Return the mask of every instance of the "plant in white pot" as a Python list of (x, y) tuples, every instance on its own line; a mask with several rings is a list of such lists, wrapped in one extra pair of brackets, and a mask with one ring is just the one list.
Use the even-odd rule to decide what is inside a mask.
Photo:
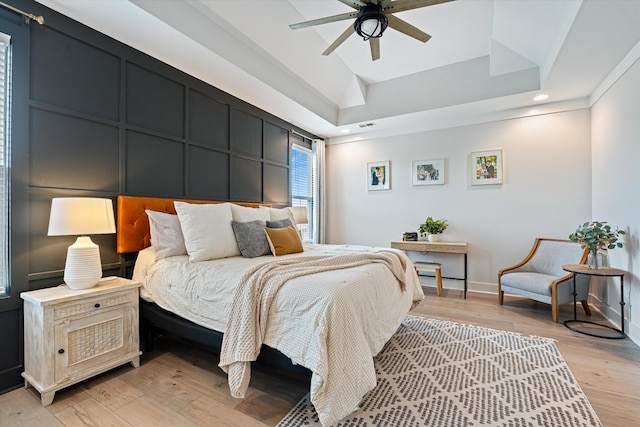
[(599, 269), (597, 254), (600, 249), (608, 249), (623, 248), (623, 243), (618, 241), (620, 235), (624, 235), (625, 232), (616, 228), (615, 230), (605, 221), (594, 221), (592, 222), (586, 222), (577, 228), (575, 232), (569, 235), (569, 239), (574, 242), (578, 242), (582, 248), (588, 248), (591, 253), (591, 258), (590, 268)]
[(425, 222), (419, 225), (419, 232), (422, 237), (426, 236), (430, 242), (438, 241), (438, 235), (444, 232), (448, 225), (447, 220), (443, 219), (433, 219), (432, 217), (428, 217)]

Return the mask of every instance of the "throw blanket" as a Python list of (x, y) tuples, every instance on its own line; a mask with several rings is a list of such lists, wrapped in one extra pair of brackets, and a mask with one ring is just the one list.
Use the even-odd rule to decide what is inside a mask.
[(405, 260), (394, 251), (380, 250), (376, 252), (358, 253), (333, 256), (307, 256), (302, 259), (287, 259), (256, 265), (245, 273), (234, 296), (227, 328), (223, 338), (219, 365), (228, 375), (229, 388), (233, 397), (243, 398), (250, 382), (250, 362), (255, 361), (262, 345), (267, 323), (267, 314), (277, 292), (286, 282), (297, 277), (333, 270), (350, 268), (371, 263), (383, 263), (394, 275), (403, 291), (405, 290)]

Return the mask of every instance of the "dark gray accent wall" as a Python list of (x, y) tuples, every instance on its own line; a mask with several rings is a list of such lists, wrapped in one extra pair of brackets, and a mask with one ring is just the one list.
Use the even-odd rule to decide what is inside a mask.
[[(0, 30), (13, 36), (14, 64), (12, 184), (12, 277), (10, 297), (0, 299), (0, 342), (4, 343), (0, 357), (0, 392), (21, 385), (22, 357), (22, 317), (20, 292), (61, 284), (67, 247), (75, 241), (74, 237), (50, 237), (46, 235), (50, 205), (52, 197), (83, 196), (115, 198), (120, 194), (272, 203), (278, 207), (289, 204), (290, 130), (305, 132), (274, 116), (153, 58), (29, 0), (8, 0), (9, 4), (45, 18), (46, 25), (27, 24), (21, 16), (0, 7)], [(115, 251), (115, 234), (91, 237), (100, 247), (103, 266), (106, 275), (130, 271), (129, 258), (120, 257)]]
[(11, 154), (11, 188), (10, 248), (11, 252), (10, 294), (0, 298), (0, 342), (2, 346), (0, 353), (0, 393), (20, 385), (23, 359), (22, 301), (19, 297), (20, 292), (28, 290), (29, 249), (28, 244), (29, 225), (28, 166), (28, 142), (29, 136), (27, 132), (29, 119), (28, 107), (29, 91), (29, 29), (22, 18), (0, 7), (0, 31), (11, 35), (13, 75), (12, 95), (14, 99), (11, 114), (12, 119), (11, 132), (14, 145)]

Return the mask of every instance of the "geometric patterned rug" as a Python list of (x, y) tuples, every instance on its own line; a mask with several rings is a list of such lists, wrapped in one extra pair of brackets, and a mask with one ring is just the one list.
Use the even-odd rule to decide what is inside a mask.
[[(444, 427), (481, 426), (507, 426), (511, 427), (550, 426), (566, 427), (603, 426), (552, 339), (524, 335), (475, 326), (408, 315), (399, 328), (375, 359), (378, 385), (364, 397), (358, 410), (334, 426), (440, 426)], [(307, 394), (276, 427), (322, 426)]]

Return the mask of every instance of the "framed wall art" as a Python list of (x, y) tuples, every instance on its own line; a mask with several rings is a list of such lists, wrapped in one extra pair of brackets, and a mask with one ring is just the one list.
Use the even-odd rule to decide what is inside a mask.
[(480, 151), (471, 153), (470, 169), (471, 173), (471, 185), (482, 185), (503, 184), (503, 153), (502, 149), (496, 149), (494, 150)]
[(390, 161), (382, 161), (378, 162), (367, 162), (367, 190), (386, 190), (390, 189)]
[(416, 186), (423, 185), (441, 185), (445, 183), (445, 159), (430, 159), (428, 160), (416, 160), (412, 162), (411, 170), (412, 180), (412, 185)]

